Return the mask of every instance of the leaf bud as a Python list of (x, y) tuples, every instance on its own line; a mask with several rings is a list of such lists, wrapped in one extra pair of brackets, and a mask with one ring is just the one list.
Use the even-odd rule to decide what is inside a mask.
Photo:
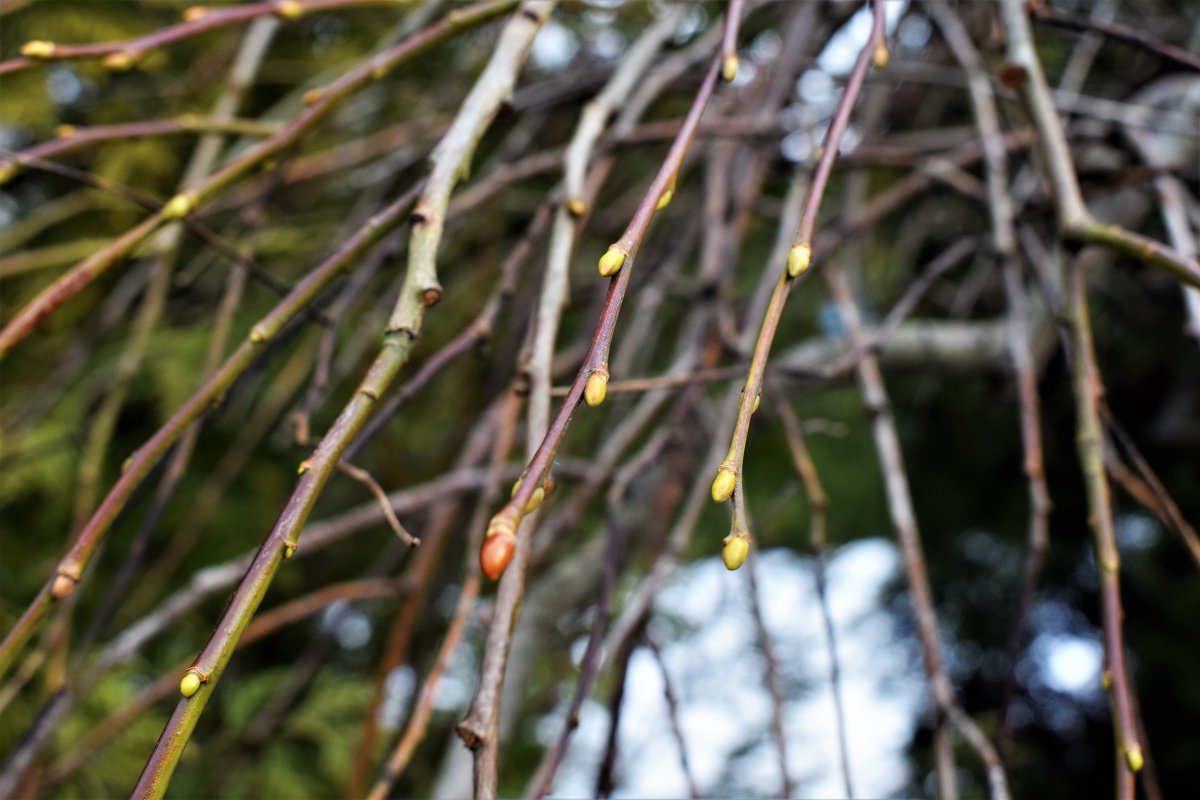
[(20, 49), (20, 54), (26, 58), (37, 59), (43, 59), (52, 57), (55, 49), (54, 43), (43, 40), (31, 40), (22, 45)]
[(486, 537), (480, 551), (480, 567), (489, 580), (496, 580), (500, 577), (511, 561), (516, 548), (516, 537), (510, 526), (504, 521), (498, 522), (494, 519), (488, 530)]
[(598, 265), (598, 270), (601, 277), (609, 277), (615, 274), (620, 270), (626, 259), (627, 253), (613, 244), (599, 260)]
[(792, 247), (788, 254), (787, 263), (787, 269), (788, 275), (792, 278), (798, 277), (808, 269), (811, 263), (812, 257), (812, 249), (810, 245), (806, 243), (802, 243)]
[(885, 43), (881, 43), (876, 46), (873, 55), (874, 66), (879, 69), (885, 68), (889, 61), (889, 51)]
[(201, 677), (193, 670), (188, 670), (180, 681), (179, 689), (182, 697), (189, 698), (196, 694), (202, 683)]
[(735, 54), (729, 54), (724, 57), (722, 67), (722, 76), (726, 82), (731, 82), (735, 79), (738, 72), (739, 64), (739, 57)]
[(74, 577), (60, 572), (55, 577), (51, 586), (51, 594), (54, 598), (62, 600), (72, 594), (78, 581)]
[(725, 538), (722, 553), (722, 560), (727, 569), (731, 571), (736, 570), (745, 562), (749, 549), (749, 543), (748, 538), (742, 535), (731, 535)]
[(1135, 773), (1139, 772), (1142, 768), (1144, 764), (1144, 757), (1140, 745), (1135, 743), (1125, 749), (1125, 757), (1130, 770)]
[(720, 503), (729, 499), (732, 495), (736, 486), (736, 474), (733, 468), (726, 464), (722, 464), (719, 468), (711, 488), (711, 495), (714, 502)]
[(185, 192), (176, 195), (169, 200), (163, 207), (161, 212), (164, 219), (169, 220), (181, 219), (193, 211), (195, 206), (195, 196), (189, 192)]
[(132, 68), (136, 60), (136, 54), (128, 51), (118, 51), (109, 54), (103, 60), (103, 66), (112, 71), (126, 71)]
[(586, 384), (584, 394), (587, 405), (591, 407), (597, 407), (604, 401), (606, 394), (606, 389), (609, 376), (606, 372), (600, 371), (595, 371), (589, 377)]
[(281, 0), (275, 8), (275, 13), (282, 18), (290, 20), (294, 20), (298, 18), (302, 15), (304, 10), (300, 3), (295, 0)]

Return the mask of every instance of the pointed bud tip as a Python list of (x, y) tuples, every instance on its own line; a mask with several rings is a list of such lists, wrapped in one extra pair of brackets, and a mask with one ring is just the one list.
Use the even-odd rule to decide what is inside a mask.
[(661, 195), (656, 205), (656, 211), (660, 211), (666, 208), (670, 203), (673, 198), (673, 189), (667, 188)]
[(185, 22), (194, 22), (202, 18), (208, 13), (208, 9), (203, 6), (193, 6), (186, 9), (183, 13), (183, 18)]
[(812, 257), (812, 249), (810, 245), (806, 243), (802, 243), (794, 246), (789, 252), (787, 260), (787, 272), (790, 277), (795, 278), (806, 272), (811, 263)]
[(722, 552), (722, 560), (727, 569), (731, 571), (737, 570), (746, 560), (749, 549), (749, 540), (743, 536), (737, 535), (731, 535), (725, 540)]
[(596, 407), (603, 403), (606, 396), (606, 392), (608, 379), (608, 375), (601, 372), (593, 372), (588, 379), (585, 388), (585, 401), (589, 407)]
[(736, 486), (736, 474), (728, 467), (722, 466), (719, 470), (712, 484), (711, 495), (714, 502), (721, 503), (729, 499), (732, 495)]

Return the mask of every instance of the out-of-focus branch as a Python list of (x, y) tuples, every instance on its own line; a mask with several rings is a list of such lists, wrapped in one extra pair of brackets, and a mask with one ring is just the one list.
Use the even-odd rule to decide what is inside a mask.
[(1040, 24), (1079, 32), (1100, 34), (1104, 37), (1140, 48), (1184, 68), (1200, 71), (1200, 56), (1171, 44), (1144, 30), (1097, 19), (1092, 16), (1073, 16), (1052, 9), (1042, 0), (1036, 0), (1028, 3), (1029, 11), (1034, 21)]
[(63, 44), (40, 40), (27, 41), (21, 48), (22, 57), (0, 62), (0, 76), (29, 68), (41, 62), (103, 57), (105, 67), (114, 71), (129, 70), (147, 53), (158, 48), (216, 29), (270, 15), (286, 20), (295, 20), (306, 14), (365, 5), (395, 5), (396, 0), (271, 0), (224, 8), (190, 7), (184, 14), (185, 21), (136, 38), (123, 41), (91, 44)]
[(1037, 370), (1033, 353), (1028, 304), (1019, 265), (1013, 206), (1010, 195), (999, 117), (982, 62), (964, 25), (942, 0), (930, 0), (926, 4), (967, 76), (969, 94), (984, 152), (993, 244), (1001, 263), (1008, 307), (1007, 344), (1018, 389), (1024, 462), (1030, 505), (1028, 551), (1017, 614), (1009, 642), (1009, 672), (1006, 681), (1000, 740), (1003, 748), (1011, 729), (1012, 703), (1016, 690), (1015, 670), (1049, 539), (1050, 498), (1045, 475), (1040, 420), (1040, 403), (1037, 386)]
[(1021, 94), (1028, 113), (1038, 132), (1038, 144), (1042, 151), (1042, 166), (1055, 199), (1060, 235), (1068, 241), (1101, 245), (1168, 271), (1180, 281), (1200, 289), (1200, 263), (1163, 244), (1115, 225), (1102, 223), (1093, 217), (1084, 203), (1070, 151), (1061, 127), (1039, 59), (1034, 48), (1025, 5), (1021, 0), (1001, 0), (1001, 17), (1007, 38), (1008, 58), (1020, 73)]

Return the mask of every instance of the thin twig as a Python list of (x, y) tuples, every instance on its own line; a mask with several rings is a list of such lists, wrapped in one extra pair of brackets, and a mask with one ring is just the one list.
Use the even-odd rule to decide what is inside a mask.
[(1095, 359), (1087, 308), (1085, 280), (1080, 259), (1073, 259), (1070, 271), (1068, 321), (1071, 340), (1071, 367), (1076, 405), (1078, 454), (1088, 496), (1089, 522), (1092, 529), (1102, 606), (1103, 638), (1105, 654), (1105, 687), (1110, 692), (1117, 751), (1116, 766), (1117, 800), (1131, 800), (1134, 795), (1134, 777), (1144, 764), (1144, 755), (1133, 718), (1132, 691), (1125, 659), (1119, 577), (1119, 559), (1114, 532), (1109, 488), (1104, 466), (1102, 428), (1100, 409), (1103, 386)]

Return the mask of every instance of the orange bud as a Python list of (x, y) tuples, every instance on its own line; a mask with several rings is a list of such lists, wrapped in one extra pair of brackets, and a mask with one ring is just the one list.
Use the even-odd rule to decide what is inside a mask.
[(480, 565), (483, 572), (490, 580), (496, 580), (500, 577), (511, 561), (516, 548), (516, 537), (511, 531), (498, 531), (487, 536), (480, 550)]

